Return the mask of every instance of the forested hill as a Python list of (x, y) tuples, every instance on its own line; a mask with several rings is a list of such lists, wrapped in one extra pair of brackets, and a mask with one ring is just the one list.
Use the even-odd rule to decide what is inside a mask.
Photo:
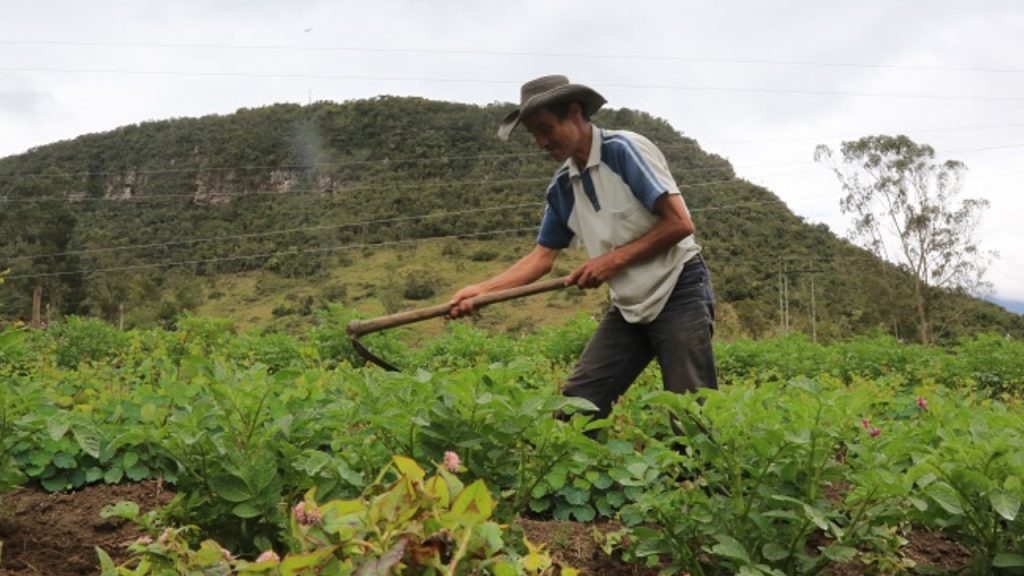
[[(247, 274), (296, 280), (280, 286), (304, 286), (305, 305), (291, 307), (288, 313), (309, 317), (327, 299), (358, 308), (377, 298), (387, 310), (416, 305), (416, 298), (442, 298), (466, 279), (442, 271), (439, 261), (489, 262), (495, 272), (531, 245), (543, 208), (543, 192), (555, 167), (521, 129), (509, 144), (495, 138), (496, 125), (509, 109), (507, 103), (482, 107), (412, 98), (385, 97), (344, 103), (282, 104), (225, 115), (149, 122), (40, 147), (0, 161), (0, 271), (10, 269), (0, 291), (0, 321), (31, 316), (33, 292), (40, 291), (52, 317), (71, 314), (100, 316), (113, 321), (127, 308), (127, 325), (165, 324), (184, 311), (233, 300), (224, 279)], [(608, 109), (593, 119), (601, 127), (636, 130), (654, 140), (664, 151), (691, 211), (712, 270), (723, 322), (731, 334), (758, 336), (783, 330), (788, 305), (789, 328), (834, 338), (883, 329), (904, 336), (916, 334), (911, 282), (898, 271), (791, 213), (771, 192), (735, 177), (732, 166), (665, 122), (640, 112)], [(937, 306), (936, 331), (944, 339), (988, 329), (1024, 335), (1024, 320), (986, 302), (945, 294)], [(378, 278), (367, 274), (378, 252), (431, 244), (441, 246), (430, 255), (391, 264)]]

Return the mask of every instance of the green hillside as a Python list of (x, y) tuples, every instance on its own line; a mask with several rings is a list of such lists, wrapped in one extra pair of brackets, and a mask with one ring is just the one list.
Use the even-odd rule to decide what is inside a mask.
[[(72, 314), (97, 316), (129, 326), (167, 325), (185, 311), (230, 318), (239, 325), (292, 330), (308, 324), (329, 300), (371, 315), (442, 301), (460, 286), (501, 270), (530, 247), (543, 207), (543, 192), (555, 166), (538, 151), (522, 130), (508, 145), (495, 138), (495, 127), (510, 105), (474, 106), (412, 98), (383, 98), (342, 103), (282, 104), (225, 115), (150, 122), (52, 144), (0, 160), (0, 270), (10, 269), (0, 293), (0, 322), (31, 317), (33, 292), (40, 289), (51, 318)], [(724, 336), (760, 336), (779, 332), (784, 279), (790, 328), (828, 339), (881, 330), (913, 338), (916, 327), (910, 284), (902, 273), (791, 213), (772, 192), (736, 178), (731, 166), (665, 122), (635, 110), (602, 110), (593, 121), (602, 127), (637, 130), (655, 141), (664, 150), (696, 223), (720, 301), (719, 329)], [(984, 330), (1024, 335), (1024, 319), (976, 299), (946, 293), (937, 305), (936, 334), (947, 340)], [(567, 292), (493, 310), (479, 321), (510, 330), (528, 328), (579, 310), (595, 314), (604, 304), (604, 293)], [(566, 271), (584, 255), (573, 248), (559, 267)]]

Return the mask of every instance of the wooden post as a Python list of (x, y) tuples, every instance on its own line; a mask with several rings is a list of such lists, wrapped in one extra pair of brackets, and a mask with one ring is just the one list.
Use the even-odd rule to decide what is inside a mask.
[(812, 342), (816, 344), (817, 342), (816, 319), (816, 310), (815, 287), (814, 277), (812, 273), (811, 278), (811, 309), (812, 331)]
[(31, 324), (32, 327), (37, 328), (41, 327), (41, 310), (42, 288), (41, 282), (35, 285), (33, 296), (33, 304)]
[(119, 303), (118, 312), (118, 324), (119, 330), (124, 330), (124, 302)]

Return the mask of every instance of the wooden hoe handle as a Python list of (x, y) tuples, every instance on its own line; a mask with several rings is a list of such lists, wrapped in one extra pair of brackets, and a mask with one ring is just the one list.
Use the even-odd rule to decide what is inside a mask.
[[(432, 318), (448, 315), (452, 307), (447, 304), (440, 304), (434, 306), (402, 312), (365, 320), (354, 320), (348, 324), (347, 331), (351, 338), (357, 338), (363, 335)], [(484, 294), (471, 299), (474, 309), (479, 309), (490, 304), (555, 290), (566, 287), (566, 277), (548, 280)]]

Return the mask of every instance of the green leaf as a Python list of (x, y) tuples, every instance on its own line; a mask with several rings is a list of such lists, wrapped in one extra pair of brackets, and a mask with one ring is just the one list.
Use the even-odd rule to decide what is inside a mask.
[(294, 467), (308, 476), (315, 476), (326, 466), (330, 463), (330, 456), (326, 453), (322, 451), (309, 449), (305, 451), (302, 457), (298, 458), (294, 463)]
[(996, 555), (992, 562), (992, 567), (1005, 568), (1015, 568), (1024, 567), (1024, 555), (1003, 552)]
[(257, 506), (251, 502), (244, 502), (236, 505), (232, 510), (233, 514), (241, 518), (254, 518), (260, 516), (261, 512)]
[(425, 473), (413, 459), (401, 456), (394, 456), (393, 461), (402, 476), (406, 477), (415, 482), (423, 481)]
[(82, 451), (95, 458), (99, 458), (100, 452), (100, 440), (96, 431), (90, 427), (75, 425), (72, 429), (75, 439)]
[(47, 430), (51, 438), (56, 441), (61, 439), (67, 431), (69, 427), (69, 423), (63, 418), (54, 417), (49, 419), (47, 422)]
[(762, 552), (765, 558), (773, 562), (777, 562), (789, 557), (789, 550), (781, 544), (777, 542), (769, 542), (762, 548)]
[(926, 490), (926, 494), (942, 507), (946, 511), (952, 514), (963, 515), (964, 511), (957, 494), (954, 488), (947, 483), (943, 482), (936, 482), (929, 485)]
[(622, 492), (615, 491), (613, 492), (608, 492), (605, 496), (608, 503), (612, 506), (616, 508), (620, 507), (624, 504), (626, 499)]
[(501, 561), (494, 565), (494, 576), (516, 576), (518, 573), (514, 565), (506, 561)]
[(122, 467), (127, 470), (133, 466), (138, 462), (139, 458), (138, 454), (134, 452), (126, 452), (122, 458)]
[(583, 505), (579, 506), (573, 506), (571, 509), (571, 514), (578, 522), (590, 522), (595, 518), (596, 514), (595, 509), (588, 505)]
[(93, 466), (86, 470), (86, 483), (93, 483), (103, 478), (103, 470), (97, 466)]
[(107, 470), (104, 474), (103, 478), (105, 483), (110, 484), (117, 484), (122, 480), (124, 473), (123, 469), (119, 466), (115, 466)]
[(589, 498), (589, 492), (575, 487), (567, 486), (558, 493), (563, 496), (568, 503), (575, 506), (580, 506), (588, 502)]
[(57, 468), (64, 469), (72, 469), (76, 467), (77, 463), (73, 455), (69, 454), (66, 452), (61, 451), (53, 455), (52, 462)]
[(215, 492), (222, 498), (231, 502), (243, 502), (255, 496), (244, 480), (236, 476), (227, 474), (222, 474), (211, 479), (210, 483)]
[(629, 442), (621, 440), (610, 440), (607, 444), (607, 448), (610, 453), (614, 455), (623, 456), (633, 454), (635, 450), (632, 444)]
[(1021, 502), (1020, 495), (1017, 493), (1008, 492), (1000, 490), (994, 490), (989, 495), (990, 501), (994, 510), (1005, 519), (1012, 522), (1016, 517), (1020, 508)]
[(833, 544), (824, 548), (822, 552), (829, 559), (833, 561), (843, 563), (852, 560), (858, 553), (857, 549), (852, 547), (837, 544)]
[(332, 554), (335, 550), (335, 546), (330, 546), (309, 553), (292, 555), (290, 554), (282, 560), (279, 568), (281, 576), (297, 576), (311, 573), (307, 569), (317, 566)]
[(45, 489), (50, 492), (58, 492), (66, 489), (69, 483), (68, 477), (63, 474), (58, 474), (48, 478), (42, 479), (41, 483), (44, 488)]
[(100, 517), (105, 518), (116, 517), (131, 520), (137, 518), (140, 512), (140, 508), (137, 503), (130, 501), (121, 501), (113, 505), (104, 506), (100, 512)]
[(455, 518), (467, 524), (473, 524), (488, 519), (493, 511), (493, 500), (486, 486), (482, 480), (478, 480), (466, 487), (453, 503), (450, 513)]
[(746, 564), (750, 563), (749, 555), (742, 543), (728, 535), (715, 535), (719, 543), (711, 547), (710, 551), (714, 554)]
[(149, 476), (151, 471), (147, 466), (140, 464), (127, 469), (125, 471), (126, 476), (133, 481), (139, 481)]
[(96, 545), (95, 550), (100, 562), (101, 571), (100, 576), (118, 576), (118, 570), (110, 556), (100, 547)]
[(369, 559), (355, 572), (355, 576), (389, 576), (393, 573), (391, 569), (400, 562), (404, 553), (408, 540), (404, 538), (396, 543), (391, 549), (386, 552), (378, 559)]
[(828, 530), (829, 525), (824, 513), (820, 509), (804, 503), (803, 508), (806, 515), (817, 527), (823, 530)]

